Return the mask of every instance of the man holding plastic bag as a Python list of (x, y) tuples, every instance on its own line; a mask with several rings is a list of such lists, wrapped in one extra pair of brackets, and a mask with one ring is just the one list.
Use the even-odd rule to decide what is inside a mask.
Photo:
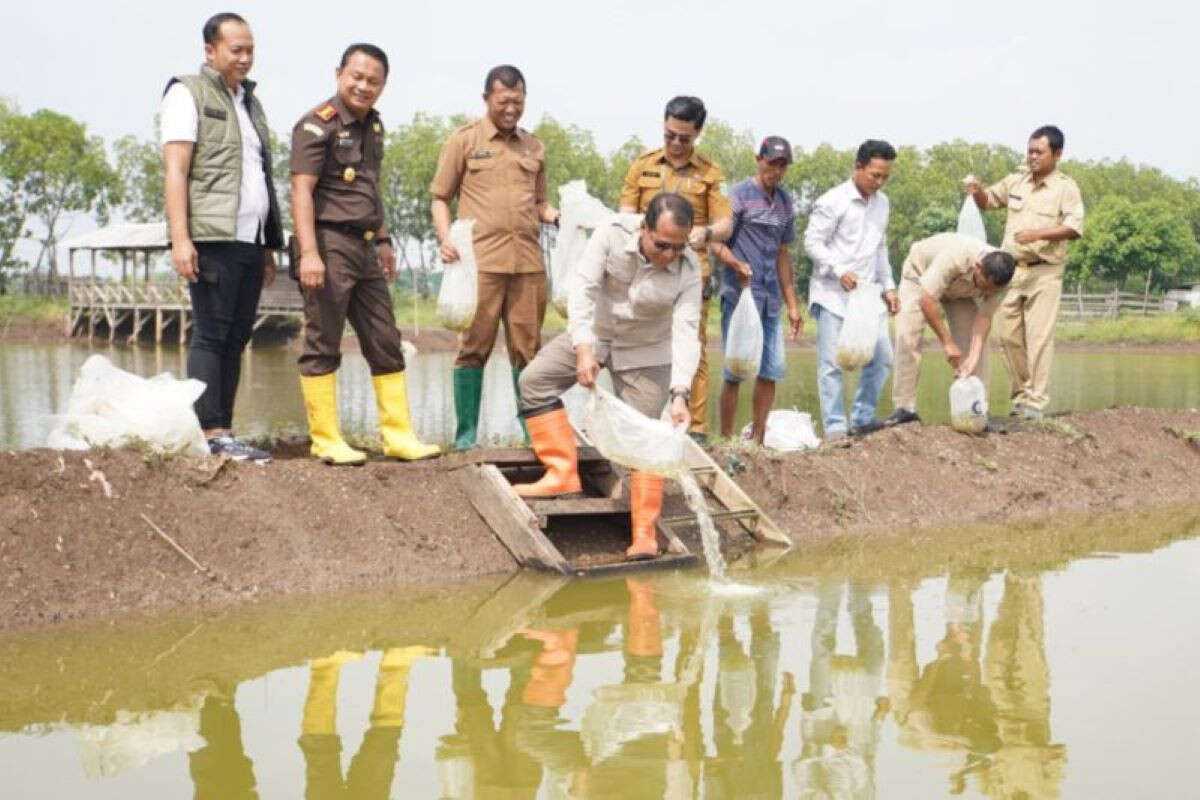
[(926, 323), (933, 329), (941, 343), (947, 359), (959, 377), (975, 374), (986, 386), (988, 375), (988, 357), (986, 345), (994, 314), (1013, 275), (1015, 263), (1011, 255), (968, 236), (957, 233), (942, 233), (913, 243), (903, 265), (899, 291), (900, 307), (895, 334), (895, 372), (892, 396), (895, 409), (884, 424), (893, 425), (919, 421), (916, 406), (922, 334)]
[[(804, 246), (813, 263), (809, 294), (810, 310), (817, 323), (818, 387), (826, 443), (843, 443), (847, 434), (842, 370), (837, 353), (844, 323), (855, 326), (851, 338), (875, 339), (874, 351), (863, 367), (851, 413), (849, 433), (859, 436), (883, 427), (875, 418), (875, 407), (892, 362), (892, 348), (882, 316), (872, 313), (867, 303), (851, 302), (852, 292), (869, 292), (882, 297), (890, 314), (898, 313), (899, 304), (888, 256), (886, 234), (890, 211), (889, 200), (880, 190), (887, 180), (897, 151), (883, 140), (867, 140), (858, 148), (852, 178), (822, 194), (813, 207), (805, 233)], [(852, 306), (865, 309), (853, 319), (847, 314)]]
[[(786, 376), (786, 363), (780, 326), (781, 297), (786, 304), (792, 340), (797, 339), (803, 324), (792, 282), (792, 265), (787, 246), (795, 240), (795, 214), (791, 197), (780, 184), (792, 159), (791, 145), (783, 137), (769, 136), (762, 141), (758, 152), (756, 176), (734, 186), (730, 193), (733, 218), (733, 233), (727, 244), (714, 243), (710, 249), (726, 268), (722, 270), (721, 306), (722, 338), (729, 341), (731, 320), (742, 288), (749, 286), (755, 311), (762, 325), (761, 355), (752, 397), (752, 440), (762, 445), (767, 416), (774, 402), (776, 382)], [(741, 379), (726, 367), (720, 404), (721, 436), (728, 439), (731, 435)]]
[[(540, 481), (513, 487), (524, 497), (546, 497), (581, 491), (575, 438), (560, 396), (576, 382), (591, 389), (602, 366), (609, 369), (616, 394), (632, 408), (656, 420), (669, 400), (672, 422), (678, 426), (689, 423), (689, 388), (699, 360), (700, 268), (696, 255), (688, 249), (688, 235), (694, 220), (691, 205), (677, 193), (659, 193), (649, 203), (644, 220), (627, 214), (594, 232), (579, 263), (570, 295), (568, 331), (545, 346), (522, 374), (519, 382), (522, 411), (535, 452), (547, 469)], [(634, 469), (631, 475), (632, 542), (625, 555), (630, 559), (652, 558), (658, 553), (654, 527), (662, 506), (663, 478)]]

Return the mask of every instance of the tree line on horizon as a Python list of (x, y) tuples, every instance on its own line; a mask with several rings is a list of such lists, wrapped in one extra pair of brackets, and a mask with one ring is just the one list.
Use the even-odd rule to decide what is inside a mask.
[[(29, 271), (53, 277), (60, 274), (55, 246), (72, 219), (83, 215), (103, 225), (115, 219), (146, 223), (165, 219), (161, 146), (155, 141), (126, 134), (108, 145), (101, 137), (89, 135), (85, 123), (46, 108), (25, 115), (14, 103), (0, 99), (0, 293), (9, 275)], [(1064, 160), (1059, 167), (1079, 183), (1087, 212), (1084, 237), (1072, 244), (1065, 280), (1091, 288), (1137, 287), (1159, 290), (1200, 281), (1200, 179), (1178, 180), (1153, 167), (1106, 159), (1098, 161)], [(885, 192), (892, 203), (888, 239), (893, 269), (897, 274), (913, 241), (955, 228), (963, 198), (960, 179), (971, 173), (987, 186), (1023, 163), (1023, 153), (1011, 146), (968, 142), (957, 138), (924, 149), (901, 144)], [(387, 219), (409, 279), (404, 282), (426, 295), (433, 290), (438, 268), (428, 192), (442, 143), (455, 127), (471, 120), (467, 115), (438, 116), (420, 112), (388, 132), (380, 185)], [(634, 136), (606, 156), (590, 131), (546, 116), (531, 130), (545, 144), (549, 198), (556, 203), (558, 187), (570, 180), (585, 179), (590, 192), (615, 209), (627, 167), (648, 146)], [(793, 252), (797, 287), (804, 291), (812, 267), (800, 240), (813, 202), (823, 192), (849, 177), (855, 150), (823, 144), (813, 149), (796, 148), (784, 184), (795, 200), (798, 236)], [(730, 185), (755, 174), (756, 134), (710, 118), (696, 147), (722, 167)], [(290, 136), (273, 134), (270, 150), (285, 221), (290, 226), (288, 174)], [(1004, 222), (1003, 211), (984, 214), (990, 242), (999, 242)], [(39, 255), (32, 262), (19, 256), (18, 244), (24, 240), (36, 243)]]

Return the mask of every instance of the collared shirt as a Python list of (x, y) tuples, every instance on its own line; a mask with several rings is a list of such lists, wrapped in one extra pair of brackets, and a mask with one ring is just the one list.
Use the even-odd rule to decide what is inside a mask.
[(610, 345), (612, 369), (617, 370), (671, 364), (671, 387), (690, 387), (701, 356), (698, 332), (701, 296), (700, 268), (696, 255), (688, 250), (665, 267), (655, 267), (639, 252), (641, 215), (621, 214), (617, 219), (595, 231), (577, 265), (568, 300), (568, 330), (572, 344)]
[(1022, 168), (986, 189), (988, 209), (1006, 207), (1008, 211), (1002, 245), (1019, 263), (1042, 263), (1059, 267), (1067, 262), (1069, 240), (1049, 241), (1041, 240), (1022, 245), (1015, 242), (1015, 236), (1019, 231), (1062, 226), (1069, 227), (1081, 236), (1083, 231), (1084, 208), (1079, 188), (1075, 181), (1056, 169), (1040, 180), (1035, 180), (1027, 168)]
[[(690, 202), (694, 212), (694, 225), (701, 226), (727, 218), (732, 214), (729, 199), (723, 194), (724, 172), (706, 157), (694, 151), (686, 164), (677, 169), (667, 161), (665, 148), (657, 148), (644, 153), (634, 160), (626, 174), (620, 199), (620, 207), (633, 209), (644, 214), (654, 196), (663, 191), (678, 193)], [(709, 274), (706, 247), (697, 248), (704, 274)]]
[[(755, 304), (761, 314), (774, 317), (780, 313), (781, 293), (778, 271), (778, 255), (781, 249), (795, 240), (795, 214), (790, 195), (780, 186), (769, 197), (756, 178), (750, 178), (734, 186), (730, 193), (733, 221), (733, 234), (727, 243), (737, 258), (751, 266), (750, 286)], [(734, 270), (727, 267), (722, 270), (722, 298), (732, 304), (736, 304), (742, 288), (740, 278)]]
[(890, 211), (889, 199), (880, 191), (865, 199), (850, 179), (824, 193), (816, 202), (810, 215), (804, 238), (805, 248), (813, 263), (809, 294), (810, 306), (819, 305), (837, 316), (844, 316), (848, 294), (841, 286), (840, 277), (852, 270), (859, 281), (874, 281), (880, 285), (882, 291), (894, 290), (895, 284), (888, 255), (886, 233)]
[(987, 294), (976, 286), (973, 279), (974, 266), (977, 258), (999, 249), (971, 237), (952, 232), (946, 232), (929, 237), (913, 244), (902, 267), (902, 280), (914, 280), (923, 291), (938, 300), (976, 299), (980, 312), (993, 315), (1006, 291), (1002, 288)]
[(315, 175), (319, 177), (314, 193), (315, 221), (345, 224), (377, 231), (383, 226), (383, 211), (378, 185), (384, 145), (385, 132), (378, 114), (373, 108), (361, 121), (335, 96), (300, 118), (292, 130), (291, 171), (296, 174)]
[[(242, 160), (239, 200), (236, 222), (236, 240), (249, 243), (262, 243), (264, 230), (270, 210), (270, 201), (263, 164), (263, 145), (251, 120), (246, 104), (245, 89), (240, 85), (234, 90), (225, 87), (233, 99), (242, 145)], [(196, 143), (199, 123), (195, 101), (190, 90), (181, 82), (174, 82), (166, 92), (160, 106), (160, 134), (162, 144), (174, 141)]]
[(486, 117), (456, 129), (444, 144), (430, 189), (433, 197), (448, 202), (458, 197), (458, 219), (474, 218), (473, 241), (478, 269), (485, 272), (511, 274), (543, 272), (545, 268), (540, 241), (540, 211), (546, 201), (546, 166), (544, 145), (535, 137), (520, 127), (505, 135)]

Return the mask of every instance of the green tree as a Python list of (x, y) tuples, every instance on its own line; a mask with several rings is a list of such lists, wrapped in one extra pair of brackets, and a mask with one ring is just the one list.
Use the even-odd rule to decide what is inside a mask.
[(613, 209), (618, 208), (625, 178), (631, 165), (636, 158), (646, 151), (646, 147), (637, 136), (632, 136), (611, 154), (608, 159), (607, 176), (607, 194), (594, 194)]
[(279, 206), (281, 225), (285, 232), (285, 240), (288, 233), (294, 228), (291, 213), (290, 148), (290, 136), (276, 134), (272, 130), (269, 134), (268, 149), (272, 167), (272, 178)]
[(1123, 289), (1132, 275), (1148, 276), (1152, 288), (1168, 288), (1180, 282), (1200, 278), (1200, 249), (1186, 217), (1179, 209), (1160, 200), (1136, 201), (1113, 195), (1102, 200), (1090, 216), (1083, 236), (1071, 252), (1067, 273), (1084, 281), (1095, 279), (1111, 281)]
[(102, 224), (107, 221), (109, 209), (120, 203), (122, 191), (120, 178), (108, 162), (103, 143), (99, 137), (88, 137), (85, 125), (65, 115), (42, 109), (30, 115), (9, 114), (0, 119), (0, 175), (10, 187), (17, 214), (37, 220), (41, 228), (41, 249), (35, 266), (39, 268), (45, 259), (48, 264), (48, 275), (57, 276), (56, 245), (61, 231), (74, 214), (93, 213)]
[(610, 178), (607, 162), (598, 149), (592, 133), (574, 125), (564, 125), (548, 115), (544, 117), (532, 133), (544, 144), (546, 160), (547, 194), (550, 204), (559, 204), (558, 188), (567, 182), (579, 179), (585, 180), (590, 194), (599, 198), (607, 197), (611, 193)]
[(737, 131), (729, 124), (717, 119), (708, 119), (697, 143), (697, 150), (712, 160), (722, 169), (730, 186), (754, 175), (756, 171), (755, 157), (757, 152), (757, 141), (750, 130)]
[[(17, 185), (8, 175), (0, 170), (0, 294), (5, 293), (9, 274), (22, 270), (26, 266), (24, 260), (17, 256), (16, 249), (18, 242), (30, 234), (25, 227), (26, 216), (22, 204), (18, 202)], [(0, 131), (4, 130), (10, 117), (20, 115), (17, 106), (0, 97)]]
[(165, 210), (164, 170), (162, 150), (155, 141), (141, 140), (131, 134), (117, 139), (113, 146), (117, 171), (123, 182), (121, 213), (126, 219), (137, 222), (151, 222), (166, 221)]

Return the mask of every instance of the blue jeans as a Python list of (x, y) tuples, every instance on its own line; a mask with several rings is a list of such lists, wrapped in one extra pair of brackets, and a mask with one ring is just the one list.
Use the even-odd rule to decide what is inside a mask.
[[(782, 313), (770, 316), (760, 312), (760, 317), (763, 327), (763, 346), (760, 366), (757, 378), (777, 382), (786, 377), (786, 359), (783, 340), (780, 331)], [(735, 305), (722, 297), (721, 302), (721, 330), (723, 343), (727, 340), (730, 321)], [(728, 369), (723, 369), (723, 381), (738, 383), (742, 380), (731, 374)]]
[[(847, 431), (847, 422), (845, 412), (843, 373), (836, 361), (836, 344), (842, 325), (842, 318), (819, 305), (812, 305), (811, 312), (817, 324), (818, 387), (824, 434)], [(863, 368), (851, 410), (850, 425), (856, 428), (875, 420), (875, 409), (884, 383), (889, 375), (893, 357), (893, 352), (886, 325), (882, 323), (873, 358)]]

